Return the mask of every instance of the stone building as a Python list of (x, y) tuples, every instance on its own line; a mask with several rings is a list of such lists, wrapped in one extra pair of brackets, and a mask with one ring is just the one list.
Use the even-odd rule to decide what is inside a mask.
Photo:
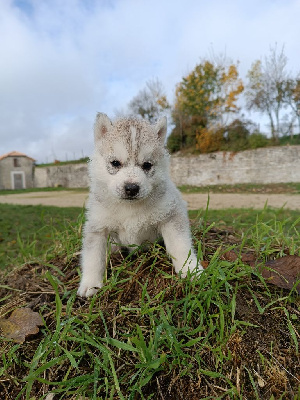
[(9, 190), (30, 188), (34, 187), (34, 170), (35, 160), (22, 153), (14, 151), (0, 156), (0, 189), (5, 189)]

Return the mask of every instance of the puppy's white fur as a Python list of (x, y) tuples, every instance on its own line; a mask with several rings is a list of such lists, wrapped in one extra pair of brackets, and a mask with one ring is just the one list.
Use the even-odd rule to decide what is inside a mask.
[(170, 179), (168, 170), (169, 156), (164, 146), (167, 125), (166, 118), (162, 118), (154, 126), (141, 119), (129, 118), (123, 118), (112, 123), (105, 114), (98, 113), (94, 128), (95, 150), (89, 166), (90, 182), (90, 192), (87, 208), (87, 219), (84, 229), (82, 255), (82, 277), (78, 292), (79, 296), (87, 297), (93, 295), (103, 284), (103, 277), (106, 267), (106, 252), (108, 241), (126, 246), (134, 244), (139, 245), (146, 241), (155, 241), (157, 237), (162, 236), (168, 253), (171, 257), (176, 272), (186, 276), (188, 270), (192, 271), (196, 268), (202, 270), (201, 264), (197, 260), (193, 249), (186, 206), (178, 190)]

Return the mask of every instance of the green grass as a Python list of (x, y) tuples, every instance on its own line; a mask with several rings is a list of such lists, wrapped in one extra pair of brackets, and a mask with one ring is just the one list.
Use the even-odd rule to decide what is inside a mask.
[[(300, 255), (299, 219), (294, 212), (266, 209), (262, 211), (246, 210), (201, 211), (193, 223), (193, 231), (199, 256), (209, 262), (209, 266), (201, 275), (186, 279), (175, 276), (169, 258), (157, 243), (146, 252), (137, 250), (133, 256), (112, 255), (108, 264), (107, 283), (89, 302), (76, 297), (79, 270), (78, 255), (82, 222), (81, 209), (69, 210), (71, 214), (57, 217), (63, 225), (50, 224), (52, 245), (47, 241), (46, 257), (37, 264), (25, 265), (10, 273), (0, 288), (1, 307), (0, 314), (7, 316), (14, 308), (29, 305), (43, 317), (44, 325), (39, 333), (20, 345), (3, 338), (0, 347), (0, 392), (8, 399), (45, 399), (47, 394), (55, 392), (55, 399), (222, 399), (298, 399), (300, 395), (299, 386), (299, 349), (300, 305), (296, 290), (287, 291), (267, 284), (257, 269), (244, 264), (239, 256), (235, 261), (228, 261), (224, 255), (233, 248), (238, 254), (251, 251), (260, 262), (288, 254)], [(55, 211), (62, 212), (54, 207), (31, 207), (31, 215), (43, 213), (43, 218), (52, 218)], [(16, 283), (20, 276), (26, 277), (26, 289)], [(13, 210), (16, 219), (27, 207), (19, 206), (21, 211)], [(6, 204), (1, 213), (9, 211)], [(55, 255), (52, 260), (47, 259), (49, 254)], [(34, 234), (36, 228), (27, 234)]]
[[(75, 207), (69, 208), (63, 208), (47, 206), (25, 206), (5, 204), (0, 204), (0, 223), (1, 227), (0, 238), (0, 270), (11, 264), (17, 264), (39, 258), (49, 259), (55, 255), (51, 245), (58, 242), (57, 238), (60, 232), (68, 232), (70, 235), (74, 226), (83, 219), (83, 210)], [(257, 218), (267, 224), (275, 220), (284, 220), (284, 231), (294, 224), (297, 229), (300, 230), (299, 212), (290, 210), (280, 209), (278, 210), (268, 208), (260, 211), (249, 209), (209, 210), (205, 216), (205, 210), (199, 211), (190, 211), (189, 214), (192, 219), (206, 218), (218, 228), (234, 228), (238, 232), (245, 231), (256, 223)]]
[(23, 206), (7, 204), (0, 204), (0, 224), (1, 228), (0, 235), (0, 270), (11, 264), (17, 264), (39, 258), (48, 259), (55, 255), (52, 248), (54, 243), (57, 243), (57, 237), (60, 232), (68, 231), (72, 232), (73, 227), (77, 224), (78, 219), (82, 219), (82, 210), (78, 208), (65, 208), (41, 206)]
[(209, 192), (218, 193), (289, 193), (300, 194), (300, 183), (277, 183), (275, 184), (245, 184), (223, 185), (210, 185), (197, 187), (188, 185), (180, 186), (179, 188), (181, 192), (188, 193), (205, 193)]
[(201, 210), (199, 211), (195, 210), (189, 211), (190, 218), (195, 219), (204, 218), (213, 223), (219, 228), (227, 228), (229, 227), (233, 229), (237, 232), (244, 232), (253, 226), (255, 226), (258, 220), (263, 223), (272, 225), (277, 221), (284, 221), (283, 224), (285, 230), (294, 225), (300, 231), (300, 221), (299, 219), (300, 215), (299, 211), (295, 210), (283, 209), (285, 208), (278, 209), (266, 207), (262, 210), (256, 210), (251, 208), (220, 210), (207, 210), (209, 211)]

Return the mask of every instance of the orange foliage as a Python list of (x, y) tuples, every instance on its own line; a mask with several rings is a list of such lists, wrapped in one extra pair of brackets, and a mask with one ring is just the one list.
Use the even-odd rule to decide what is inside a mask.
[(211, 128), (204, 127), (199, 129), (196, 135), (196, 141), (197, 139), (196, 148), (199, 150), (203, 153), (207, 153), (220, 150), (221, 147), (224, 139), (223, 138), (223, 131), (221, 128), (216, 130)]

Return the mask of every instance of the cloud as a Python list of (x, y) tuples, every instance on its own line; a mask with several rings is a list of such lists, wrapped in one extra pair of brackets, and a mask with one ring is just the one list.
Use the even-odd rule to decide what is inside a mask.
[(41, 162), (55, 154), (58, 158), (71, 157), (72, 152), (78, 157), (89, 153), (92, 145), (92, 129), (94, 117), (98, 110), (113, 116), (115, 110), (123, 109), (149, 79), (157, 77), (163, 82), (171, 102), (174, 96), (175, 85), (204, 57), (208, 57), (211, 49), (217, 54), (226, 52), (229, 57), (240, 62), (240, 70), (243, 78), (254, 60), (264, 56), (275, 42), (285, 45), (290, 68), (296, 71), (298, 67), (299, 41), (299, 24), (300, 0), (257, 1), (215, 0), (208, 2), (193, 0), (181, 2), (154, 0), (150, 1), (130, 0), (63, 0), (1, 0), (0, 5), (0, 35), (2, 39), (0, 53), (0, 153), (17, 150), (27, 153)]

